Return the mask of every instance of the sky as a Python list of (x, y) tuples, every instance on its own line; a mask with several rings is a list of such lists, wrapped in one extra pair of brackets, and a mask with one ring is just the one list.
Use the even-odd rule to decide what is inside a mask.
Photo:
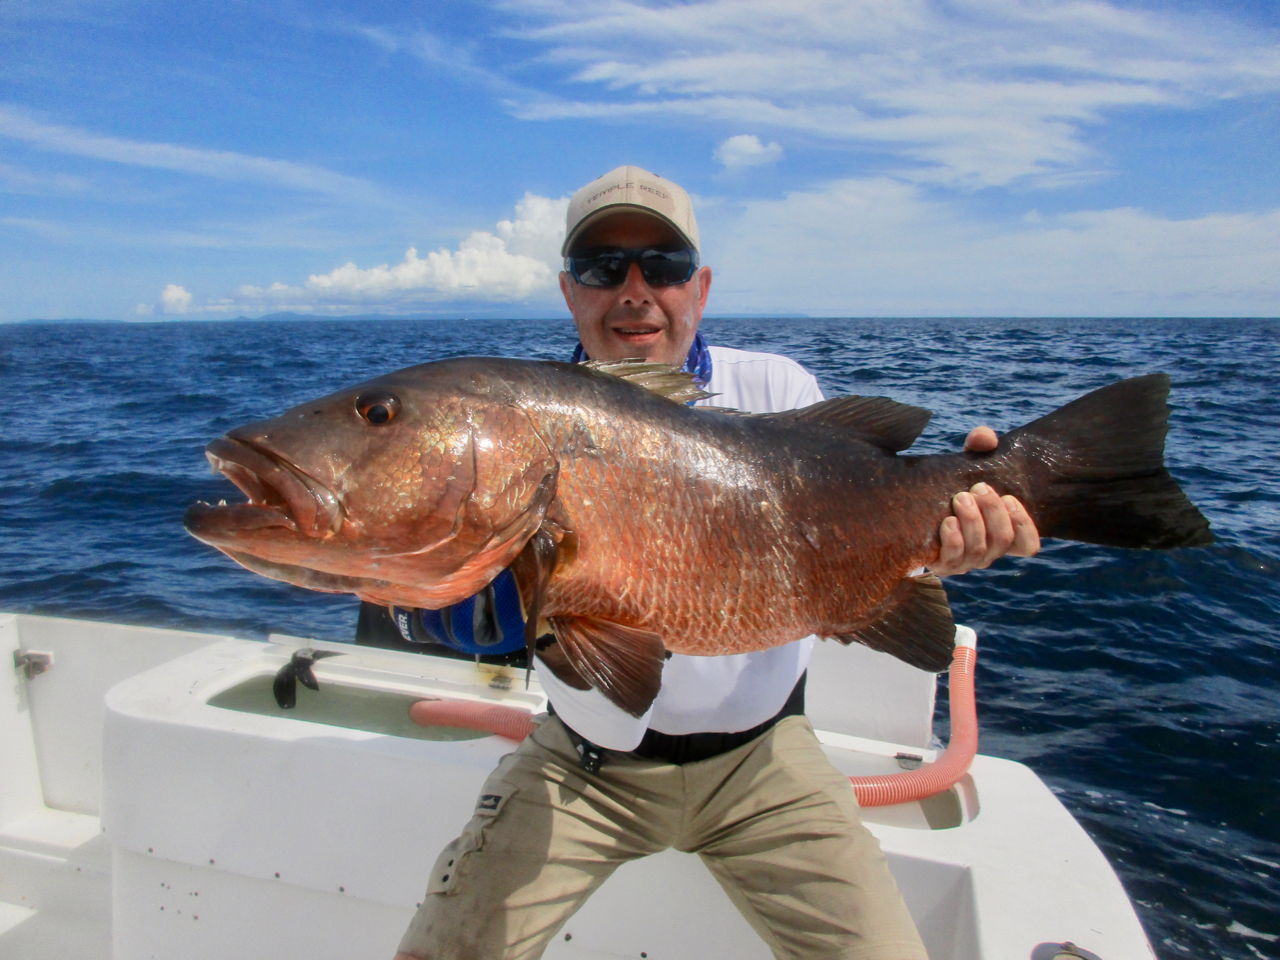
[(567, 198), (582, 184), (631, 162), (680, 183), (692, 194), (712, 283), (710, 315), (916, 316), (1280, 316), (1280, 2), (1276, 0), (698, 0), (558, 0), (212, 3), (5, 0), (0, 22), (0, 319), (216, 319), (281, 312), (476, 317), (568, 316), (556, 283)]

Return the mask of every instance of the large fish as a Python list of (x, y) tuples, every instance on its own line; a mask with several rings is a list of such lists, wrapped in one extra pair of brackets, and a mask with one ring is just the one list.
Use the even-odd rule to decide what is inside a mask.
[(631, 362), (580, 365), (466, 357), (425, 364), (386, 375), (232, 431), (208, 446), (207, 457), (250, 498), (246, 505), (192, 505), (184, 518), (188, 531), (257, 573), (313, 589), (351, 593), (387, 606), (440, 608), (481, 591), (504, 567), (513, 566), (529, 620), (526, 637), (531, 646), (544, 617), (556, 640), (538, 639), (539, 657), (579, 690), (592, 686), (630, 713), (641, 715), (657, 694), (666, 652), (709, 656), (765, 649), (811, 634), (865, 644), (928, 670), (945, 670), (952, 651), (954, 622), (938, 578), (912, 573), (937, 558), (937, 530), (954, 493), (981, 481), (1021, 499), (1043, 536), (1140, 549), (1212, 543), (1207, 523), (1163, 467), (1169, 377), (1159, 374), (1113, 383), (1003, 436), (995, 452), (904, 456), (931, 414), (884, 398), (843, 397), (781, 414), (748, 415), (691, 407), (685, 401), (702, 395), (688, 376), (658, 365)]

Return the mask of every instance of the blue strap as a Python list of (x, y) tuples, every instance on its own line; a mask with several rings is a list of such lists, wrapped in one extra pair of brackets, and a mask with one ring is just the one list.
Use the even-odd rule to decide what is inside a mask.
[(494, 655), (512, 653), (525, 648), (523, 617), (518, 589), (513, 573), (508, 569), (502, 571), (493, 581), (476, 595), (440, 610), (419, 609), (410, 611), (393, 608), (393, 616), (400, 632), (409, 642), (442, 644), (467, 654)]

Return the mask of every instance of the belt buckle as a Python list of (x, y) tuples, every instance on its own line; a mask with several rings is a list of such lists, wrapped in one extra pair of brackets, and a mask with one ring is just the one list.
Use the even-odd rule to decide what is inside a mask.
[(578, 766), (585, 772), (592, 774), (598, 773), (602, 765), (604, 749), (578, 736), (574, 736), (576, 740), (575, 746), (579, 757)]

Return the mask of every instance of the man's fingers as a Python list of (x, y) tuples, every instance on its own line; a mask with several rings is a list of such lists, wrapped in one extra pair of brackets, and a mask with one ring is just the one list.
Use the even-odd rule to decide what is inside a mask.
[(974, 566), (974, 556), (981, 557), (985, 552), (985, 534), (982, 513), (973, 495), (968, 492), (963, 492), (952, 498), (953, 516), (945, 518), (939, 528), (939, 557), (929, 565), (929, 570), (940, 578), (965, 572)]
[(960, 529), (964, 542), (964, 554), (961, 571), (970, 569), (985, 556), (987, 548), (985, 513), (974, 491), (980, 486), (989, 491), (984, 485), (977, 485), (970, 491), (960, 493), (953, 498), (953, 511), (960, 524)]
[(998, 436), (991, 427), (983, 425), (975, 428), (968, 434), (964, 444), (964, 451), (978, 453), (985, 453), (995, 450), (998, 445)]
[(947, 576), (960, 571), (960, 565), (964, 556), (964, 540), (960, 530), (960, 524), (956, 517), (951, 516), (944, 519), (939, 529), (940, 548), (938, 557), (928, 568), (937, 576)]
[(1040, 539), (1036, 525), (1018, 499), (1010, 495), (1000, 496), (987, 484), (980, 482), (967, 491), (955, 495), (952, 500), (953, 516), (944, 519), (939, 528), (939, 555), (928, 567), (937, 576), (944, 577), (986, 567), (1007, 553), (1017, 556), (1034, 556), (1040, 550)]
[(1035, 524), (1017, 499), (1011, 496), (1000, 497), (986, 484), (980, 482), (969, 490), (956, 495), (952, 501), (953, 516), (945, 519), (939, 529), (939, 556), (929, 569), (939, 576), (948, 576), (986, 567), (1004, 555), (1033, 556), (1039, 549), (1039, 536)]
[[(1007, 506), (997, 494), (986, 483), (978, 483), (970, 491), (974, 497), (982, 516), (984, 531), (984, 538), (979, 552), (972, 555), (973, 567), (985, 568), (997, 559), (1007, 553), (1014, 542), (1014, 526)], [(975, 532), (974, 541), (978, 541), (978, 536)]]
[(1019, 500), (1013, 496), (1007, 495), (1001, 498), (1012, 524), (1013, 532), (1013, 540), (1008, 552), (1013, 555), (1027, 557), (1034, 556), (1039, 552), (1041, 544), (1037, 527)]

